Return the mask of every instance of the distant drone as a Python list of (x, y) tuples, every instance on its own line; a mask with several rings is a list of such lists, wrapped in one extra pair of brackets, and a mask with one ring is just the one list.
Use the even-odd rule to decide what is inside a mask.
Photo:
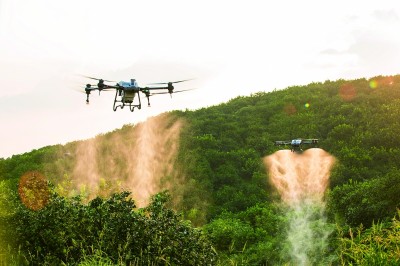
[[(130, 82), (122, 81), (119, 82), (114, 85), (105, 84), (105, 82), (114, 82), (107, 80), (84, 76), (87, 78), (99, 81), (96, 85), (87, 84), (85, 88), (84, 92), (87, 96), (86, 103), (89, 104), (89, 96), (92, 91), (97, 90), (100, 92), (103, 91), (115, 90), (116, 94), (114, 100), (113, 109), (115, 112), (119, 106), (122, 110), (127, 105), (132, 113), (135, 108), (141, 109), (141, 105), (140, 92), (144, 94), (148, 102), (148, 106), (150, 106), (150, 96), (161, 94), (167, 94), (169, 93), (172, 98), (172, 94), (185, 91), (189, 91), (190, 89), (175, 91), (173, 84), (191, 80), (189, 79), (171, 82), (153, 83), (148, 85), (167, 85), (160, 87), (139, 87), (135, 79), (131, 79)], [(168, 90), (164, 92), (151, 92), (155, 90)], [(134, 103), (135, 96), (138, 102)]]
[(304, 139), (298, 138), (296, 139), (285, 141), (275, 141), (275, 145), (278, 146), (291, 146), (291, 151), (294, 152), (303, 152), (302, 145), (312, 145), (315, 147), (318, 143), (318, 139)]

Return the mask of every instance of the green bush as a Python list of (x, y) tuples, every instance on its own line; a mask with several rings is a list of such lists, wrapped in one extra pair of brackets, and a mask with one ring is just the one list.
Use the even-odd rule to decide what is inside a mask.
[(26, 258), (30, 264), (43, 264), (60, 265), (64, 263), (70, 264), (94, 260), (100, 253), (102, 258), (106, 258), (108, 263), (115, 263), (146, 265), (150, 263), (168, 265), (214, 265), (216, 261), (216, 255), (210, 243), (204, 236), (201, 230), (192, 227), (189, 222), (181, 220), (179, 215), (165, 206), (171, 197), (165, 192), (156, 194), (148, 207), (137, 210), (135, 205), (128, 192), (116, 193), (105, 199), (97, 197), (87, 204), (82, 204), (79, 197), (68, 199), (53, 193), (50, 203), (41, 210), (33, 211), (20, 204), (12, 220), (16, 238), (15, 250), (19, 249), (22, 256)]

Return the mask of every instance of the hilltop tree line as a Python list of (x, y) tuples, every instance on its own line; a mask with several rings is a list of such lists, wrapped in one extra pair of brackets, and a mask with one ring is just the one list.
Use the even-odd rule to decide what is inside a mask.
[[(180, 226), (189, 232), (190, 237), (183, 235), (181, 241), (192, 241), (196, 244), (192, 256), (207, 260), (210, 265), (234, 263), (241, 265), (283, 264), (291, 258), (284, 257), (286, 247), (284, 243), (286, 222), (276, 191), (269, 183), (267, 170), (262, 162), (262, 158), (279, 150), (273, 144), (275, 140), (289, 140), (293, 138), (318, 138), (320, 147), (338, 159), (331, 173), (330, 183), (326, 198), (328, 207), (327, 214), (330, 222), (341, 229), (332, 234), (330, 248), (325, 255), (338, 263), (370, 265), (376, 256), (385, 257), (387, 261), (398, 262), (400, 258), (394, 254), (394, 243), (388, 244), (382, 249), (366, 249), (364, 245), (371, 236), (391, 236), (395, 244), (399, 241), (397, 210), (400, 204), (400, 134), (400, 76), (379, 76), (369, 79), (326, 81), (269, 92), (261, 92), (235, 98), (226, 103), (193, 111), (174, 111), (169, 115), (187, 121), (180, 138), (180, 149), (175, 161), (175, 169), (186, 179), (171, 189), (172, 198), (181, 198), (170, 205), (161, 204), (173, 221), (173, 226)], [(94, 214), (102, 213), (104, 208), (98, 209), (93, 202), (85, 203), (72, 200), (55, 188), (50, 205), (37, 213), (23, 208), (18, 201), (17, 189), (19, 177), (26, 171), (38, 170), (44, 173), (56, 187), (71, 173), (74, 163), (73, 159), (64, 155), (66, 150), (73, 150), (77, 143), (71, 143), (64, 146), (56, 145), (0, 160), (0, 185), (4, 191), (0, 205), (2, 219), (18, 219), (20, 224), (6, 223), (16, 228), (24, 225), (24, 217), (29, 217), (30, 226), (40, 228), (44, 226), (38, 214), (44, 212), (54, 224), (57, 218), (56, 209), (67, 208), (72, 214), (69, 225), (73, 228), (79, 223), (80, 211)], [(120, 254), (114, 254), (109, 250), (122, 250), (128, 240), (115, 238), (111, 229), (104, 227), (104, 234), (95, 239), (102, 245), (97, 246), (87, 240), (79, 242), (81, 246), (75, 247), (73, 241), (66, 243), (56, 242), (60, 249), (78, 249), (84, 254), (90, 254), (89, 245), (116, 264), (122, 260)], [(117, 225), (127, 232), (134, 233), (137, 219), (143, 222), (140, 228), (146, 228), (147, 215), (136, 211), (125, 195), (116, 193), (97, 199), (102, 204), (128, 204), (126, 209), (122, 208), (119, 215), (128, 215), (133, 223)], [(63, 261), (70, 259), (76, 262), (82, 257), (65, 257), (65, 251), (47, 251), (43, 243), (33, 243), (41, 248), (41, 256), (32, 254), (36, 250), (32, 246), (13, 243), (13, 248), (26, 258), (43, 260), (48, 256), (55, 256)], [(171, 254), (158, 256), (161, 260), (154, 265), (177, 265), (185, 258), (179, 257), (177, 246)], [(66, 234), (68, 230), (50, 229), (49, 235)], [(134, 253), (138, 248), (129, 245), (131, 260), (138, 258)], [(18, 239), (34, 237), (21, 230)], [(153, 223), (162, 222), (163, 216), (154, 215)], [(152, 232), (144, 231), (143, 239), (153, 237)], [(369, 248), (383, 246), (370, 240)], [(123, 134), (125, 128), (107, 134)], [(51, 207), (58, 202), (64, 202), (64, 207)], [(151, 253), (140, 253), (144, 261)], [(114, 198), (119, 196), (125, 198), (117, 203)], [(159, 242), (157, 248), (162, 250), (163, 244)], [(101, 246), (106, 242), (112, 248)], [(358, 238), (354, 238), (354, 232), (358, 232)], [(142, 251), (149, 247), (143, 244)], [(88, 224), (81, 230), (88, 230)], [(14, 204), (4, 204), (11, 200)]]

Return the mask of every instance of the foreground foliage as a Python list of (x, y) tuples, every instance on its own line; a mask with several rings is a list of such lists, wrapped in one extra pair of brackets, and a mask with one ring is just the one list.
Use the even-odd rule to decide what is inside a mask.
[(283, 263), (283, 259), (280, 257), (281, 251), (284, 247), (284, 239), (286, 236), (281, 232), (285, 232), (286, 222), (282, 210), (277, 206), (264, 203), (247, 209), (246, 211), (235, 213), (226, 212), (203, 227), (205, 231), (215, 247), (219, 252), (219, 261), (220, 265), (278, 265)]
[(177, 214), (165, 206), (169, 199), (169, 195), (165, 192), (155, 195), (150, 205), (145, 208), (136, 210), (135, 205), (128, 192), (121, 192), (106, 199), (96, 198), (86, 204), (82, 204), (78, 197), (70, 199), (53, 194), (49, 205), (38, 211), (30, 210), (20, 205), (15, 214), (8, 222), (13, 224), (15, 231), (14, 255), (18, 264), (26, 262), (37, 265), (51, 265), (72, 264), (87, 261), (91, 258), (105, 258), (109, 263), (125, 265), (214, 265), (216, 261), (216, 255), (211, 245), (200, 230), (194, 228), (187, 222), (181, 220)]
[(350, 228), (347, 236), (344, 236), (344, 232), (340, 229), (341, 236), (339, 239), (340, 243), (339, 250), (340, 260), (343, 265), (400, 265), (400, 211), (398, 211), (397, 217), (393, 218), (392, 223), (377, 223), (366, 229), (361, 225), (354, 231)]

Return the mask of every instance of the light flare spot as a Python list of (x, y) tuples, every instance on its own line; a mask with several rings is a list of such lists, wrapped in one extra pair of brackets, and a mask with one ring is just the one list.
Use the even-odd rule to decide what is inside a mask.
[(378, 86), (378, 82), (375, 80), (371, 80), (369, 83), (370, 88), (372, 89), (376, 89)]
[(345, 101), (351, 101), (356, 95), (356, 90), (353, 85), (349, 84), (345, 84), (341, 86), (339, 90), (339, 96)]
[(297, 113), (297, 110), (295, 106), (291, 103), (287, 104), (284, 107), (284, 111), (287, 115), (291, 116), (289, 115), (293, 115)]
[(28, 208), (32, 210), (37, 211), (45, 207), (50, 199), (50, 193), (47, 180), (42, 174), (37, 171), (29, 171), (22, 175), (19, 182), (18, 192), (22, 203)]

